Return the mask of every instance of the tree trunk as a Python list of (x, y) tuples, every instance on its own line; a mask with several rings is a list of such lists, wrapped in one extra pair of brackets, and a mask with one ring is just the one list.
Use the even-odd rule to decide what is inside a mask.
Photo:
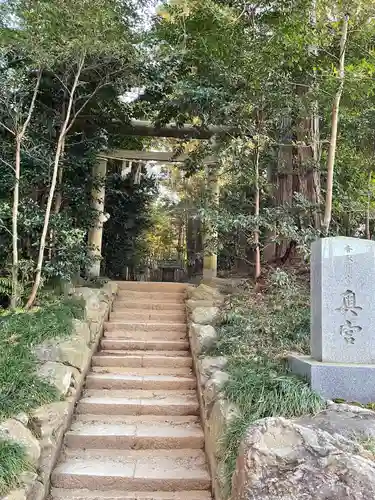
[(16, 146), (15, 169), (15, 174), (13, 198), (12, 219), (12, 244), (13, 248), (12, 277), (12, 285), (11, 306), (12, 310), (16, 308), (19, 300), (18, 271), (19, 264), (18, 263), (18, 218), (19, 196), (19, 188), (21, 165), (21, 144), (22, 138), (19, 134), (16, 138)]
[(55, 156), (52, 179), (46, 209), (43, 229), (40, 241), (39, 252), (34, 283), (26, 305), (26, 309), (29, 309), (34, 303), (40, 286), (45, 247), (48, 230), (51, 211), (59, 170), (60, 159), (64, 152), (66, 136), (69, 129), (69, 125), (75, 93), (78, 86), (79, 79), (81, 74), (84, 62), (84, 55), (80, 61), (71, 90), (65, 118), (60, 130)]
[(195, 257), (194, 238), (194, 227), (193, 220), (188, 210), (187, 222), (186, 227), (186, 235), (187, 257), (187, 262), (188, 276), (192, 278), (193, 272), (193, 267), (194, 269), (193, 262)]
[(368, 183), (368, 193), (367, 200), (366, 221), (366, 225), (365, 223), (366, 231), (366, 238), (370, 240), (371, 239), (370, 224), (370, 212), (372, 193), (371, 187), (372, 179), (372, 171), (369, 172)]
[(19, 295), (18, 272), (19, 268), (18, 249), (18, 224), (19, 202), (19, 188), (21, 172), (21, 146), (34, 111), (36, 100), (39, 90), (42, 73), (39, 69), (37, 79), (26, 119), (22, 126), (20, 132), (15, 135), (16, 139), (15, 166), (15, 177), (13, 197), (12, 218), (12, 283), (11, 306), (12, 309), (16, 308), (20, 298)]
[[(255, 186), (254, 215), (258, 220), (260, 212), (260, 197), (259, 174), (259, 163), (260, 157), (259, 146), (258, 144), (256, 148), (255, 163)], [(256, 281), (261, 275), (261, 260), (259, 234), (259, 224), (257, 220), (256, 225), (254, 232), (255, 254), (255, 272), (254, 277)]]
[(335, 157), (337, 146), (337, 133), (338, 129), (339, 107), (344, 85), (345, 71), (345, 56), (348, 32), (348, 26), (349, 16), (346, 14), (343, 21), (342, 28), (342, 33), (340, 43), (339, 76), (339, 86), (336, 92), (332, 108), (331, 127), (331, 134), (327, 162), (327, 184), (326, 193), (325, 208), (323, 224), (323, 228), (326, 235), (328, 234), (331, 220), (332, 212), (333, 182)]
[(57, 185), (54, 208), (53, 212), (55, 215), (59, 214), (61, 208), (62, 202), (62, 191), (63, 171), (63, 167), (62, 167), (60, 168), (59, 168), (57, 184)]
[(183, 260), (183, 253), (184, 255), (183, 248), (183, 238), (184, 226), (182, 218), (181, 218), (178, 225), (178, 240), (177, 247), (178, 259), (182, 264)]
[[(284, 116), (281, 123), (281, 141), (283, 145), (279, 147), (277, 162), (276, 191), (276, 206), (283, 206), (285, 207), (292, 206), (293, 202), (293, 194), (296, 187), (294, 183), (293, 166), (293, 147), (292, 124), (292, 120), (290, 116)], [(278, 258), (282, 257), (289, 245), (289, 242), (285, 237), (276, 244), (273, 258)]]

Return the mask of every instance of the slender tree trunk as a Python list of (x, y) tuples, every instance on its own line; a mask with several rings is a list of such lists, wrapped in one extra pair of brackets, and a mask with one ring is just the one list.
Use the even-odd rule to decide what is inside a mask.
[(52, 179), (46, 209), (44, 223), (40, 243), (35, 278), (32, 290), (27, 302), (26, 307), (28, 310), (32, 306), (36, 298), (41, 281), (42, 268), (43, 264), (45, 247), (49, 224), (53, 200), (57, 182), (59, 169), (60, 159), (64, 152), (66, 135), (71, 125), (69, 126), (76, 89), (77, 89), (85, 58), (83, 55), (78, 65), (74, 81), (71, 89), (65, 118), (60, 130), (55, 156)]
[(21, 147), (35, 107), (36, 100), (39, 90), (42, 73), (43, 72), (39, 71), (32, 98), (26, 119), (22, 126), (20, 132), (16, 134), (15, 169), (15, 175), (13, 196), (12, 219), (12, 283), (11, 306), (12, 309), (16, 308), (20, 298), (19, 294), (18, 273), (19, 269), (18, 246), (18, 224), (19, 202), (19, 188), (21, 172)]
[[(259, 218), (260, 210), (260, 197), (259, 174), (259, 163), (260, 159), (259, 144), (256, 148), (255, 165), (255, 189), (254, 214), (257, 219)], [(259, 278), (261, 274), (261, 260), (259, 234), (259, 224), (258, 220), (257, 220), (255, 229), (254, 233), (255, 251), (255, 281)]]
[(19, 188), (21, 165), (21, 144), (22, 138), (19, 134), (16, 138), (16, 146), (15, 169), (15, 175), (13, 197), (12, 220), (12, 243), (13, 249), (12, 256), (13, 254), (12, 271), (12, 285), (11, 306), (12, 310), (16, 308), (19, 300), (18, 271), (19, 266), (18, 257), (18, 223), (19, 201)]
[(372, 193), (371, 187), (372, 179), (372, 171), (369, 172), (368, 183), (368, 193), (367, 200), (366, 221), (366, 225), (365, 223), (366, 229), (366, 238), (370, 240), (371, 239), (370, 224), (370, 212)]
[(61, 208), (62, 202), (62, 190), (63, 172), (64, 168), (60, 166), (58, 174), (57, 187), (55, 199), (54, 208), (53, 212), (55, 215), (59, 214)]
[(346, 14), (343, 19), (340, 46), (339, 73), (339, 86), (336, 93), (332, 107), (331, 128), (331, 134), (327, 162), (327, 182), (325, 206), (325, 210), (323, 224), (323, 228), (326, 235), (328, 234), (331, 220), (332, 212), (333, 183), (335, 158), (337, 146), (337, 133), (338, 129), (339, 107), (344, 85), (345, 71), (345, 56), (348, 33), (348, 26), (349, 16)]
[(183, 219), (181, 218), (179, 222), (178, 229), (178, 240), (177, 249), (178, 255), (178, 259), (181, 263), (183, 260), (183, 234), (184, 228)]
[[(319, 230), (321, 226), (321, 206), (322, 202), (321, 197), (321, 186), (320, 163), (321, 152), (320, 139), (319, 106), (318, 100), (314, 100), (312, 104), (312, 110), (309, 131), (309, 135), (311, 144), (312, 156), (314, 166), (307, 180), (311, 199), (316, 201), (317, 209), (314, 215), (314, 227)], [(317, 0), (311, 0), (310, 23), (314, 31), (316, 30), (317, 20)], [(318, 64), (314, 64), (312, 90), (318, 91), (317, 71), (314, 67)], [(309, 51), (317, 60), (318, 54), (318, 47), (315, 43), (309, 46)]]
[[(62, 188), (63, 170), (63, 166), (59, 167), (58, 177), (56, 191), (55, 201), (53, 209), (53, 214), (55, 215), (59, 214), (61, 208), (62, 202)], [(48, 257), (51, 261), (54, 254), (55, 242), (55, 231), (52, 229), (50, 229), (49, 242), (50, 242), (49, 246)]]

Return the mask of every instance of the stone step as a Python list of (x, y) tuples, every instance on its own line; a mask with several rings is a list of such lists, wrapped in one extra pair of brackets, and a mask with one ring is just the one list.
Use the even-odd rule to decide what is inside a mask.
[(148, 340), (146, 341), (142, 340), (140, 341), (132, 339), (110, 339), (106, 338), (101, 341), (101, 348), (105, 350), (107, 349), (112, 351), (115, 350), (143, 350), (172, 351), (188, 351), (190, 346), (188, 341), (180, 340)]
[(51, 488), (51, 500), (213, 500), (209, 491), (190, 491), (168, 492), (139, 492), (111, 491), (96, 491), (84, 489), (75, 490), (71, 490), (56, 488)]
[[(181, 425), (183, 424), (187, 426), (198, 424), (201, 426), (199, 416), (195, 415), (176, 415), (172, 416), (164, 415), (118, 415), (90, 414), (83, 413), (79, 414), (75, 414), (73, 422), (104, 422), (110, 424), (117, 423), (131, 425), (139, 425), (147, 424), (158, 425), (159, 421), (163, 425)], [(122, 392), (120, 391), (115, 391), (115, 393)]]
[(98, 351), (97, 355), (104, 356), (136, 356), (151, 357), (155, 356), (160, 357), (187, 357), (191, 358), (191, 352), (184, 350), (158, 350), (154, 349), (150, 350), (111, 350), (110, 349), (106, 350)]
[(186, 323), (186, 316), (185, 311), (180, 310), (160, 311), (156, 312), (152, 310), (141, 310), (123, 309), (115, 308), (113, 313), (111, 315), (111, 322), (123, 321), (132, 322), (150, 322), (157, 323), (155, 322), (168, 323)]
[(175, 294), (179, 293), (183, 293), (188, 289), (189, 285), (185, 283), (167, 282), (147, 282), (125, 281), (117, 281), (119, 291), (127, 290), (131, 290), (154, 291), (160, 291), (167, 292)]
[(105, 322), (105, 330), (107, 331), (120, 330), (136, 332), (135, 331), (147, 332), (168, 330), (169, 331), (180, 332), (187, 333), (187, 327), (186, 322), (177, 322), (169, 323), (154, 321), (155, 322), (147, 321), (138, 321), (134, 322), (130, 320), (118, 320), (114, 321)]
[(92, 357), (92, 363), (93, 367), (155, 367), (162, 367), (167, 369), (171, 368), (192, 367), (192, 358), (183, 356), (175, 355), (171, 350), (172, 355), (167, 355), (163, 353), (159, 354), (153, 354), (152, 352), (147, 355), (146, 356), (142, 350), (138, 354), (134, 351), (129, 351), (122, 355), (108, 355), (106, 351), (102, 351)]
[(116, 312), (120, 312), (127, 310), (135, 310), (164, 311), (179, 311), (185, 313), (186, 309), (185, 304), (176, 302), (163, 302), (143, 300), (121, 300), (118, 298), (116, 302), (116, 306), (115, 308)]
[(151, 302), (153, 301), (157, 303), (163, 302), (179, 304), (184, 304), (185, 300), (185, 293), (169, 293), (162, 291), (158, 292), (158, 291), (151, 292), (143, 291), (135, 291), (137, 290), (129, 291), (120, 290), (117, 295), (115, 303), (115, 308), (118, 304), (122, 304), (123, 302), (140, 301), (147, 301)]
[(180, 449), (188, 448), (193, 449), (202, 449), (204, 446), (204, 435), (200, 424), (173, 423), (153, 422), (135, 424), (103, 421), (95, 421), (91, 422), (87, 421), (78, 420), (72, 424), (71, 429), (65, 434), (65, 445), (71, 448), (96, 449)]
[(166, 366), (150, 366), (146, 367), (132, 366), (124, 366), (114, 365), (112, 366), (93, 366), (91, 370), (92, 373), (96, 373), (107, 374), (111, 373), (120, 374), (141, 376), (158, 375), (165, 375), (176, 376), (191, 377), (193, 373), (192, 372), (192, 368), (187, 366), (176, 367)]
[(191, 390), (196, 388), (196, 378), (191, 376), (190, 377), (161, 375), (130, 375), (119, 373), (91, 373), (86, 376), (86, 389), (115, 389), (164, 390)]
[(143, 391), (93, 390), (85, 390), (83, 396), (77, 406), (77, 413), (109, 415), (151, 415), (176, 416), (199, 415), (199, 406), (196, 393), (195, 391)]
[(110, 450), (86, 451), (70, 450), (68, 447), (65, 451), (65, 458), (57, 466), (52, 475), (51, 482), (54, 487), (71, 489), (84, 488), (103, 491), (110, 489), (129, 491), (168, 491), (209, 490), (211, 485), (210, 476), (207, 469), (205, 454), (202, 450), (130, 450), (125, 452)]
[(129, 331), (118, 329), (120, 330), (116, 330), (104, 331), (104, 338), (108, 338), (112, 339), (116, 338), (125, 339), (142, 340), (140, 341), (153, 340), (184, 340), (187, 338), (187, 334), (186, 330), (181, 332), (169, 331), (168, 329), (164, 330), (144, 331)]

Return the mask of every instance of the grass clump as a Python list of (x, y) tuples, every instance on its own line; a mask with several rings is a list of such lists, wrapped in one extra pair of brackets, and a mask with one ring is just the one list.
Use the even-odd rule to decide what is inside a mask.
[(0, 495), (3, 496), (11, 490), (20, 486), (20, 478), (22, 473), (28, 470), (33, 470), (27, 459), (25, 449), (21, 444), (8, 440), (0, 439)]
[(372, 457), (372, 460), (375, 460), (375, 438), (368, 436), (363, 436), (358, 438), (358, 436), (353, 436), (353, 440), (357, 440), (358, 443), (366, 450), (371, 453)]
[(58, 394), (55, 388), (37, 375), (37, 361), (33, 353), (32, 347), (48, 339), (68, 337), (72, 332), (73, 326), (72, 319), (83, 317), (83, 303), (74, 299), (64, 300), (55, 297), (45, 307), (28, 311), (21, 311), (10, 313), (5, 313), (0, 316), (0, 420), (10, 417), (20, 412), (28, 412), (32, 409), (51, 401), (58, 399)]
[(228, 371), (230, 378), (224, 389), (227, 399), (235, 404), (240, 410), (240, 416), (231, 423), (222, 444), (225, 451), (225, 460), (228, 486), (234, 470), (239, 445), (248, 426), (260, 418), (280, 416), (290, 418), (317, 412), (324, 406), (323, 400), (313, 392), (304, 380), (290, 374), (285, 359), (287, 353), (294, 351), (307, 354), (309, 350), (309, 336), (310, 314), (308, 284), (295, 276), (281, 271), (276, 271), (268, 277), (265, 290), (261, 293), (247, 292), (231, 297), (222, 312), (221, 324), (218, 328), (218, 341), (211, 355), (225, 355), (228, 359)]

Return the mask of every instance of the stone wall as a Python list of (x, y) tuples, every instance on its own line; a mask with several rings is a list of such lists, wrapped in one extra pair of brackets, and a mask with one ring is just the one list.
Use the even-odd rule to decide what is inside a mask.
[(7, 495), (3, 500), (43, 500), (48, 492), (50, 484), (50, 475), (59, 456), (63, 438), (65, 432), (70, 425), (75, 405), (80, 396), (84, 381), (91, 362), (91, 357), (96, 350), (102, 333), (104, 322), (108, 317), (112, 307), (112, 303), (117, 292), (117, 284), (109, 282), (100, 289), (81, 287), (74, 292), (75, 296), (83, 298), (85, 302), (85, 320), (74, 320), (74, 334), (67, 339), (46, 341), (35, 349), (35, 354), (40, 362), (39, 373), (57, 387), (62, 400), (39, 407), (29, 415), (21, 414), (0, 423), (0, 435), (7, 438), (20, 442), (25, 446), (29, 459), (35, 468), (35, 473), (25, 473), (22, 479), (24, 487)]
[(205, 436), (205, 447), (211, 473), (215, 500), (222, 500), (228, 496), (226, 489), (224, 469), (222, 441), (229, 423), (238, 413), (234, 405), (228, 402), (222, 393), (222, 389), (229, 376), (225, 370), (227, 362), (226, 357), (212, 357), (205, 353), (215, 344), (216, 338), (215, 324), (219, 315), (219, 308), (224, 300), (224, 295), (220, 292), (217, 282), (212, 282), (207, 284), (200, 284), (197, 288), (192, 287), (188, 289), (188, 299), (186, 303), (188, 316), (189, 336), (195, 371), (198, 383), (198, 394), (201, 411), (201, 418)]

